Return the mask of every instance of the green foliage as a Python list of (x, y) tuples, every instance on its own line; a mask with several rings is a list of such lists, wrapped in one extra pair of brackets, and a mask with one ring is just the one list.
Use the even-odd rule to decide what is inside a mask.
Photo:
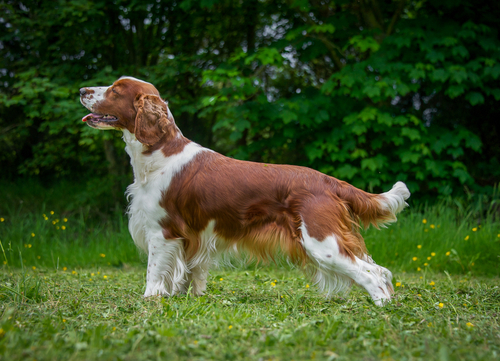
[(477, 192), (491, 192), (492, 186), (500, 181), (499, 109), (500, 45), (498, 38), (498, 4), (486, 1), (370, 2), (256, 1), (237, 2), (226, 0), (201, 1), (112, 2), (101, 0), (73, 1), (8, 1), (0, 3), (4, 15), (0, 23), (0, 70), (0, 162), (11, 180), (21, 175), (38, 175), (47, 179), (56, 176), (68, 178), (86, 176), (91, 172), (121, 189), (131, 174), (118, 133), (93, 131), (78, 121), (87, 111), (78, 103), (78, 89), (83, 86), (109, 84), (121, 75), (131, 75), (151, 81), (169, 102), (177, 122), (185, 135), (201, 144), (242, 159), (310, 166), (374, 192), (385, 190), (397, 180), (404, 180), (419, 198), (462, 193), (464, 186)]

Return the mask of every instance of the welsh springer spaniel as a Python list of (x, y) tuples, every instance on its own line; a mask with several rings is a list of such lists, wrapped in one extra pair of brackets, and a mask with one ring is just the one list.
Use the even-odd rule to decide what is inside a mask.
[(166, 102), (162, 100), (158, 91), (152, 84), (130, 77), (122, 77), (110, 86), (80, 88), (81, 102), (91, 113), (81, 119), (95, 129), (121, 129), (134, 172), (135, 182), (128, 187), (127, 194), (133, 198), (128, 210), (130, 233), (136, 245), (148, 255), (147, 278), (145, 297), (155, 295), (172, 295), (192, 289), (193, 294), (202, 295), (206, 289), (207, 275), (215, 256), (225, 250), (243, 250), (260, 260), (271, 260), (280, 251), (291, 261), (312, 271), (314, 282), (328, 294), (348, 290), (353, 282), (365, 288), (377, 306), (390, 300), (393, 291), (391, 271), (374, 263), (358, 230), (359, 224), (379, 226), (396, 221), (396, 214), (404, 208), (410, 193), (404, 183), (398, 181), (390, 191), (382, 194), (367, 193), (347, 183), (305, 167), (257, 163), (232, 159), (201, 146), (185, 138), (177, 126)]

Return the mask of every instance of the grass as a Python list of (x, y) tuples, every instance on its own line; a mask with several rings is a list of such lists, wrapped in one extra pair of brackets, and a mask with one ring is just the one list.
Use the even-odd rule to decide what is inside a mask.
[(216, 270), (210, 278), (207, 295), (196, 298), (185, 295), (165, 299), (158, 297), (143, 299), (145, 268), (118, 269), (97, 267), (70, 271), (42, 269), (0, 273), (2, 315), (0, 321), (0, 358), (7, 360), (146, 360), (157, 359), (180, 360), (354, 360), (492, 360), (500, 355), (499, 328), (500, 292), (497, 279), (468, 278), (438, 274), (402, 274), (397, 277), (396, 297), (391, 304), (380, 308), (374, 305), (366, 294), (356, 289), (347, 297), (328, 300), (322, 297), (297, 270), (271, 267), (240, 270)]
[[(431, 206), (414, 207), (401, 214), (397, 223), (382, 231), (371, 228), (363, 233), (369, 250), (376, 262), (389, 268), (394, 273), (395, 299), (380, 309), (358, 288), (346, 296), (326, 300), (300, 271), (284, 264), (283, 267), (250, 265), (234, 268), (214, 269), (211, 273), (206, 296), (195, 298), (185, 295), (165, 299), (158, 297), (143, 299), (145, 272), (144, 257), (139, 254), (128, 233), (126, 217), (120, 212), (100, 211), (97, 206), (86, 207), (76, 206), (81, 201), (71, 201), (71, 192), (77, 193), (78, 185), (70, 185), (66, 193), (52, 190), (52, 195), (61, 194), (54, 202), (43, 203), (33, 193), (43, 192), (38, 185), (32, 193), (9, 193), (6, 199), (0, 198), (0, 360), (148, 360), (152, 359), (185, 360), (301, 360), (308, 359), (331, 360), (489, 360), (497, 358), (500, 352), (500, 331), (499, 324), (500, 292), (499, 286), (500, 226), (495, 200), (472, 202), (447, 201)], [(86, 199), (82, 192), (77, 198)]]

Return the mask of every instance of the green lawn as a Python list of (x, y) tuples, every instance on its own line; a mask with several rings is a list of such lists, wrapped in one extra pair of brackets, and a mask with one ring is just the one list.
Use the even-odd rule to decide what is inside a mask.
[(117, 268), (96, 268), (57, 270), (50, 269), (6, 270), (0, 273), (1, 292), (0, 359), (7, 360), (148, 360), (154, 359), (220, 360), (303, 360), (308, 359), (337, 360), (492, 360), (500, 355), (500, 292), (497, 278), (474, 278), (436, 274), (400, 274), (396, 276), (395, 298), (389, 305), (379, 308), (360, 289), (354, 289), (347, 297), (328, 300), (321, 296), (299, 270), (271, 267), (213, 271), (209, 281), (208, 294), (202, 297), (178, 296), (171, 298), (142, 298), (145, 282), (144, 267)]
[(360, 289), (354, 289), (348, 296), (325, 299), (302, 273), (283, 262), (281, 267), (250, 264), (212, 270), (207, 295), (197, 298), (183, 296), (143, 299), (146, 266), (128, 234), (126, 218), (120, 214), (104, 218), (89, 209), (77, 211), (62, 208), (63, 203), (47, 206), (25, 201), (32, 208), (16, 207), (14, 201), (0, 211), (0, 360), (209, 360), (213, 359), (286, 360), (320, 359), (325, 360), (494, 360), (500, 355), (500, 288), (500, 228), (495, 201), (466, 206), (451, 202), (408, 209), (400, 215), (397, 223), (380, 230), (371, 228), (363, 232), (368, 248), (376, 262), (390, 269), (394, 275), (395, 297), (389, 305), (379, 308)]

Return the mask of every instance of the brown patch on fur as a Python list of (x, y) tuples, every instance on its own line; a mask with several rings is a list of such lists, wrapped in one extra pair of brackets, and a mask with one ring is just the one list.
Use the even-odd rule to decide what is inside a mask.
[[(378, 201), (375, 196), (361, 191), (351, 186), (347, 199), (339, 197), (338, 193), (346, 194), (346, 185), (340, 186), (338, 180), (308, 168), (294, 166), (265, 164), (239, 161), (211, 152), (204, 152), (199, 155), (174, 177), (160, 204), (170, 216), (160, 224), (175, 236), (184, 239), (187, 259), (193, 258), (200, 246), (199, 234), (207, 227), (210, 220), (215, 220), (215, 232), (220, 240), (226, 243), (228, 248), (234, 245), (249, 252), (259, 260), (272, 260), (276, 250), (279, 249), (295, 263), (303, 265), (308, 257), (301, 243), (300, 226), (303, 218), (310, 235), (320, 241), (333, 234), (337, 236), (341, 253), (353, 259), (355, 255), (361, 257), (367, 252), (364, 241), (359, 233), (356, 212), (362, 209), (361, 219), (377, 222), (377, 216), (384, 215), (378, 208)], [(362, 199), (368, 203), (362, 208), (359, 202), (350, 203), (352, 199)]]

